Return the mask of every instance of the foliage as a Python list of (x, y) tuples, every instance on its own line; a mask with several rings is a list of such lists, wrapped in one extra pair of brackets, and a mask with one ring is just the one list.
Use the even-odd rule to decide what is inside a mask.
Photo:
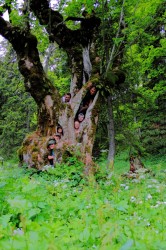
[[(155, 0), (153, 5), (151, 1), (134, 1), (131, 3), (125, 1), (124, 12), (124, 21), (119, 39), (119, 44), (123, 43), (122, 50), (116, 53), (123, 53), (120, 66), (125, 73), (125, 82), (116, 85), (116, 79), (111, 76), (112, 72), (106, 77), (110, 79), (104, 89), (104, 92), (110, 92), (112, 96), (113, 111), (115, 128), (116, 151), (119, 152), (127, 149), (137, 155), (144, 155), (148, 153), (157, 155), (161, 155), (165, 153), (165, 137), (166, 131), (164, 115), (165, 99), (165, 42), (164, 38), (166, 34), (164, 26), (165, 20), (165, 13), (164, 2)], [(105, 53), (105, 58), (110, 57), (111, 49), (115, 44), (115, 51), (118, 50), (118, 42), (115, 38), (121, 5), (117, 3), (114, 9), (109, 8), (108, 12), (103, 17), (102, 32), (104, 41), (100, 41), (103, 46), (99, 51)], [(102, 105), (101, 110), (101, 122), (99, 118), (99, 125), (96, 137), (97, 144), (102, 149), (108, 147), (107, 129), (108, 121), (108, 117), (106, 105)], [(117, 63), (115, 55), (115, 60), (113, 60), (112, 67)], [(105, 3), (104, 10), (108, 7)], [(145, 15), (142, 17), (142, 12)], [(111, 1), (107, 4), (109, 5)]]
[(58, 46), (55, 46), (55, 48), (50, 58), (49, 59), (49, 64), (48, 75), (50, 79), (54, 84), (62, 96), (66, 93), (69, 92), (71, 77), (71, 73), (68, 68), (67, 56), (65, 52), (61, 49), (58, 48)]
[(1, 110), (0, 117), (0, 144), (1, 148), (0, 152), (5, 158), (10, 156), (15, 152), (22, 142), (24, 138), (26, 133), (34, 130), (36, 126), (36, 106), (32, 98), (29, 94), (25, 92), (23, 85), (23, 80), (21, 76), (15, 63), (16, 59), (15, 55), (11, 47), (8, 47), (8, 52), (1, 62), (0, 67), (0, 91), (1, 95), (0, 106)]
[[(166, 130), (164, 117), (165, 95), (166, 90), (164, 85), (165, 73), (164, 61), (165, 49), (165, 41), (163, 44), (163, 38), (166, 34), (164, 29), (165, 9), (163, 9), (164, 3), (163, 1), (154, 1), (154, 5), (150, 0), (146, 2), (142, 2), (136, 6), (134, 16), (128, 17), (126, 19), (128, 26), (125, 30), (128, 43), (126, 50), (124, 67), (127, 73), (127, 81), (130, 82), (130, 100), (127, 105), (133, 108), (133, 116), (132, 128), (134, 124), (136, 124), (137, 134), (141, 142), (140, 146), (143, 146), (146, 152), (153, 154), (163, 154), (165, 151), (165, 138)], [(145, 9), (144, 14), (144, 18), (142, 18), (142, 9)], [(132, 7), (127, 10), (133, 12), (133, 7)], [(131, 122), (130, 118), (128, 122)], [(127, 110), (131, 113), (131, 111)]]
[(127, 163), (123, 160), (124, 156), (122, 155), (117, 158), (116, 165), (116, 172), (108, 177), (106, 173), (104, 161), (100, 163), (100, 170), (95, 179), (91, 177), (88, 181), (82, 178), (82, 168), (77, 161), (73, 159), (74, 165), (69, 164), (59, 165), (54, 169), (38, 174), (31, 170), (17, 168), (14, 163), (5, 162), (0, 168), (0, 177), (1, 181), (0, 186), (0, 248), (5, 250), (10, 249), (59, 249), (130, 249), (136, 250), (147, 249), (165, 249), (165, 222), (164, 218), (165, 196), (165, 185), (164, 181), (165, 175), (164, 166), (164, 162), (149, 162), (149, 168), (154, 171), (146, 175), (141, 174), (138, 179), (126, 179), (120, 176), (124, 171), (124, 167)]

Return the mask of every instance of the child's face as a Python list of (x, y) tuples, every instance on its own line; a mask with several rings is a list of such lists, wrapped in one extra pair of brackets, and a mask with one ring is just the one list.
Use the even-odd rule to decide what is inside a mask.
[(49, 149), (54, 149), (55, 148), (55, 144), (51, 144), (50, 146), (49, 144)]
[(69, 102), (70, 100), (70, 95), (65, 95), (65, 102)]
[(93, 95), (95, 95), (96, 91), (96, 87), (92, 87), (90, 90), (90, 94)]
[(80, 125), (78, 121), (75, 121), (74, 126), (75, 129), (79, 129), (79, 127)]
[(81, 122), (84, 120), (84, 115), (78, 115), (78, 119), (80, 123)]
[(59, 142), (60, 138), (59, 136), (55, 136), (54, 139), (55, 137), (56, 142)]
[(60, 133), (62, 133), (62, 128), (58, 128), (57, 132)]

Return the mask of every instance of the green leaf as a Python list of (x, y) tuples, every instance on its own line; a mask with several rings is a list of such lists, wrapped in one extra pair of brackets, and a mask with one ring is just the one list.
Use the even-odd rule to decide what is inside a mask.
[(2, 225), (5, 229), (7, 227), (11, 217), (12, 217), (12, 214), (5, 214), (7, 215), (2, 215), (0, 218), (0, 225)]
[(80, 234), (79, 239), (83, 242), (88, 240), (90, 236), (90, 232), (88, 228), (85, 228), (83, 232)]
[(30, 209), (27, 213), (29, 219), (30, 218), (40, 213), (41, 210), (38, 208), (34, 208)]
[(0, 183), (0, 188), (2, 188), (8, 183), (4, 182), (2, 183)]
[(131, 239), (130, 239), (119, 249), (122, 250), (127, 250), (131, 249), (132, 245), (133, 247), (134, 241)]
[(30, 201), (23, 199), (21, 198), (23, 197), (16, 197), (15, 199), (11, 199), (7, 200), (11, 207), (14, 208), (18, 209), (20, 211), (25, 210), (32, 207), (32, 203)]

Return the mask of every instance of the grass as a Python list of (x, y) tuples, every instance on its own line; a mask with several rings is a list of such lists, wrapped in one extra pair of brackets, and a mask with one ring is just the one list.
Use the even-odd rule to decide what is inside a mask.
[(82, 171), (82, 166), (74, 159), (69, 164), (56, 166), (56, 168), (39, 174), (33, 174), (35, 170), (20, 169), (13, 163), (6, 162), (0, 169), (0, 249), (6, 250), (10, 249), (17, 250), (59, 250), (68, 249), (75, 250), (79, 249), (124, 250), (159, 250), (166, 249), (166, 224), (165, 219), (166, 215), (165, 210), (166, 205), (165, 188), (165, 180), (166, 174), (165, 167), (165, 163), (163, 159), (158, 159), (144, 160), (145, 165), (153, 171), (145, 175), (141, 173), (138, 179), (125, 179), (120, 175), (128, 170), (129, 166), (123, 155), (117, 157), (114, 173), (108, 176), (105, 169), (105, 165), (104, 161), (100, 162), (100, 170), (96, 177), (90, 177), (89, 180), (83, 178)]

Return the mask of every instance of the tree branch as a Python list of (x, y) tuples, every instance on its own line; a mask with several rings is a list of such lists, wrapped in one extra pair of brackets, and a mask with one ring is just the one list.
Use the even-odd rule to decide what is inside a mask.
[(43, 99), (46, 95), (55, 93), (56, 91), (52, 84), (50, 82), (47, 78), (40, 61), (39, 55), (37, 47), (37, 40), (35, 36), (31, 34), (28, 30), (21, 30), (19, 27), (13, 26), (8, 22), (6, 21), (1, 17), (0, 18), (0, 34), (11, 43), (17, 55), (19, 69), (25, 80), (25, 86), (27, 91), (31, 93), (37, 104), (39, 104)]
[[(100, 19), (95, 16), (94, 14), (89, 17), (85, 18), (78, 18), (81, 22), (81, 26), (80, 28), (76, 30), (72, 30), (68, 28), (66, 26), (62, 16), (58, 11), (55, 11), (50, 8), (47, 0), (30, 0), (30, 8), (38, 19), (41, 25), (46, 25), (46, 29), (48, 33), (50, 36), (50, 40), (53, 41), (57, 42), (60, 46), (64, 48), (64, 49), (69, 48), (77, 43), (84, 45), (82, 46), (87, 46), (89, 42), (92, 38), (94, 31), (99, 27), (100, 23)], [(68, 19), (71, 20), (71, 17)]]
[[(115, 46), (116, 48), (115, 44), (114, 42), (111, 52), (111, 53), (107, 66), (105, 74), (106, 76), (109, 70), (110, 70), (110, 66), (113, 61), (114, 56), (115, 52)], [(116, 38), (120, 37), (119, 36), (121, 24), (123, 19), (124, 11), (124, 4), (125, 0), (123, 0), (121, 11), (120, 16), (118, 29), (116, 34)]]

